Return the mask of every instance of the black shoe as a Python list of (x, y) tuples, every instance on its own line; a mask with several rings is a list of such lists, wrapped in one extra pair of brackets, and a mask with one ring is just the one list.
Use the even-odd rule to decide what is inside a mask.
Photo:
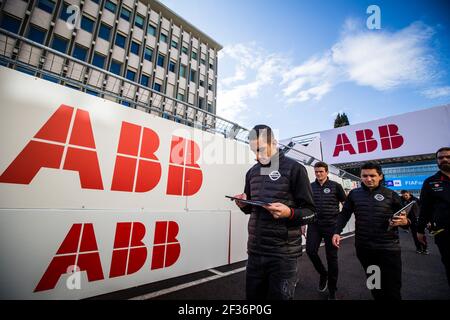
[(429, 255), (429, 251), (426, 249), (424, 250), (422, 250), (421, 253), (425, 255)]
[(328, 283), (328, 279), (327, 275), (321, 275), (320, 278), (318, 290), (320, 292), (325, 292), (325, 291), (327, 288)]

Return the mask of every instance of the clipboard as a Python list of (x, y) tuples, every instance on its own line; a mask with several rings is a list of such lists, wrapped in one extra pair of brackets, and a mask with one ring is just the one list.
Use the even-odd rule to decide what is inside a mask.
[(263, 207), (271, 204), (266, 202), (255, 200), (248, 200), (240, 199), (235, 197), (229, 196), (225, 196), (225, 197), (230, 199), (231, 200), (236, 200), (241, 202), (244, 203), (251, 205)]
[[(400, 216), (401, 212), (406, 211), (406, 215), (408, 215), (412, 207), (416, 202), (417, 201), (413, 200), (405, 206), (403, 207), (393, 214), (389, 220), (390, 221), (395, 217), (396, 217)], [(388, 231), (393, 230), (391, 229), (395, 227), (390, 226), (388, 226)]]

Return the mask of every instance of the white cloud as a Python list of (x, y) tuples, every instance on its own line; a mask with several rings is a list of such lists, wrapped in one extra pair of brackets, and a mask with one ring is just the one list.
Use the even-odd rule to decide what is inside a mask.
[[(341, 83), (352, 83), (362, 86), (367, 86), (379, 91), (391, 90), (402, 87), (411, 87), (417, 89), (428, 87), (439, 77), (437, 61), (429, 44), (434, 32), (432, 28), (420, 22), (416, 22), (405, 28), (394, 32), (386, 30), (367, 30), (364, 22), (348, 18), (343, 25), (339, 40), (323, 53), (311, 57), (301, 64), (296, 65), (292, 63), (290, 57), (279, 53), (269, 53), (254, 43), (246, 44), (238, 44), (227, 46), (219, 53), (220, 64), (227, 62), (233, 66), (229, 76), (218, 81), (218, 114), (228, 119), (243, 122), (248, 115), (250, 100), (258, 97), (263, 90), (273, 88), (274, 93), (279, 92), (285, 105), (320, 100)], [(450, 86), (425, 90), (421, 93), (428, 98), (433, 98), (450, 95)]]
[(419, 86), (434, 80), (437, 76), (436, 62), (428, 46), (428, 42), (434, 34), (432, 28), (418, 22), (396, 32), (364, 30), (357, 31), (357, 20), (348, 19), (344, 25), (340, 40), (321, 56), (317, 56), (292, 69), (284, 78), (283, 82), (286, 86), (283, 91), (288, 103), (302, 102), (310, 100), (319, 100), (329, 92), (338, 84), (342, 82), (352, 82), (362, 86), (368, 86), (381, 91), (407, 86)]
[(219, 81), (218, 86), (218, 95), (217, 99), (218, 103), (218, 114), (228, 119), (237, 121), (245, 118), (249, 99), (257, 97), (263, 88), (273, 83), (275, 77), (279, 77), (282, 73), (281, 67), (284, 60), (279, 54), (269, 54), (253, 43), (249, 44), (241, 44), (226, 46), (220, 53), (219, 57), (220, 61), (227, 59), (234, 62), (234, 74), (231, 76)]
[(440, 87), (432, 88), (422, 91), (422, 94), (428, 98), (433, 99), (443, 97), (450, 96), (450, 86), (442, 86), (444, 87)]

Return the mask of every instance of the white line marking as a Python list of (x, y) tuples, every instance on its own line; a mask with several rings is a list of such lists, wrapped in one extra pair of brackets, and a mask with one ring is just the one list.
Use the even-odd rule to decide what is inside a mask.
[[(128, 300), (144, 300), (151, 299), (155, 297), (167, 294), (184, 289), (218, 279), (240, 272), (245, 271), (246, 267), (240, 267), (242, 268), (235, 269), (231, 271), (223, 273), (218, 271), (214, 269), (209, 269), (207, 270), (217, 275), (204, 278), (190, 282), (168, 288), (132, 298)], [(349, 235), (341, 238), (341, 240), (349, 238), (354, 236), (354, 233)], [(306, 252), (306, 248), (301, 251)]]

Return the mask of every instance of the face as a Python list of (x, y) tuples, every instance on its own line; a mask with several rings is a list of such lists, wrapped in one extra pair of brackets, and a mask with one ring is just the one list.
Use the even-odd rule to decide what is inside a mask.
[(252, 140), (249, 143), (251, 150), (255, 153), (257, 161), (262, 164), (265, 165), (269, 163), (275, 149), (274, 144), (275, 143), (269, 144), (265, 136), (260, 136), (258, 139)]
[(439, 169), (446, 172), (450, 172), (450, 151), (442, 151), (437, 154), (437, 161)]
[(319, 168), (314, 168), (315, 176), (316, 177), (318, 181), (325, 181), (328, 175), (328, 172), (322, 167), (317, 167)]
[(378, 174), (377, 170), (375, 169), (363, 169), (361, 172), (361, 177), (363, 184), (369, 188), (375, 188), (379, 186), (382, 179), (383, 179), (383, 175)]
[(401, 195), (404, 200), (409, 200), (411, 197), (412, 196), (408, 193), (404, 193)]

